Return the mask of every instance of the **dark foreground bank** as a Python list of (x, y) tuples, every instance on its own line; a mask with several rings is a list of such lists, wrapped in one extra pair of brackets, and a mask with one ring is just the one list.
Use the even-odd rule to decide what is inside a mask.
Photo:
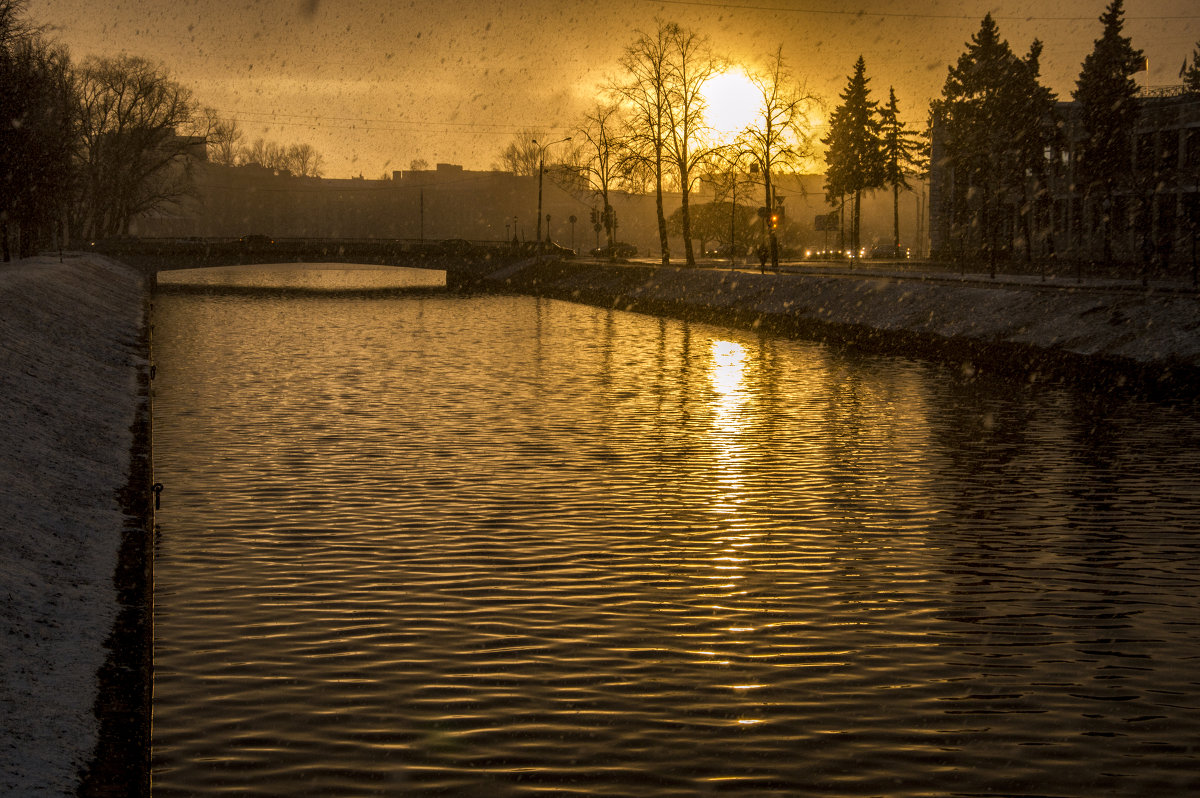
[(992, 373), (1027, 382), (1068, 381), (1084, 383), (1096, 390), (1133, 390), (1176, 396), (1195, 396), (1200, 388), (1200, 296), (1188, 291), (1124, 290), (1101, 283), (1056, 286), (885, 275), (781, 274), (580, 262), (547, 262), (502, 270), (484, 282), (492, 290), (512, 290), (627, 310), (758, 329), (874, 352), (929, 358), (953, 364), (970, 374)]
[(0, 579), (4, 599), (0, 609), (0, 794), (26, 796), (137, 795), (146, 793), (149, 696), (148, 510), (145, 489), (149, 471), (149, 425), (145, 290), (141, 274), (99, 256), (30, 259), (0, 266), (0, 482), (5, 487), (0, 497)]

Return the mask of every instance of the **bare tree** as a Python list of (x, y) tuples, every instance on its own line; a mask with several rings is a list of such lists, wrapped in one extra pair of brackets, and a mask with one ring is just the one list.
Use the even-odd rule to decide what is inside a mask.
[(762, 69), (748, 74), (760, 95), (760, 115), (754, 125), (746, 130), (739, 143), (740, 148), (748, 152), (753, 164), (752, 169), (762, 175), (764, 190), (764, 203), (768, 216), (765, 220), (770, 256), (773, 268), (778, 268), (778, 242), (771, 216), (779, 209), (772, 182), (772, 174), (782, 171), (798, 171), (802, 164), (813, 152), (810, 113), (818, 104), (817, 98), (795, 80), (788, 69), (780, 47), (767, 60)]
[(535, 140), (546, 140), (547, 134), (543, 130), (535, 128), (525, 128), (518, 131), (500, 153), (498, 162), (493, 168), (502, 171), (507, 171), (519, 176), (537, 176), (539, 169), (539, 158), (540, 152)]
[(670, 250), (666, 217), (664, 213), (663, 196), (665, 176), (667, 127), (669, 123), (668, 106), (670, 102), (670, 68), (669, 64), (671, 24), (660, 21), (654, 33), (639, 32), (634, 42), (627, 46), (619, 62), (625, 74), (613, 87), (614, 93), (621, 97), (628, 109), (628, 124), (622, 169), (636, 178), (645, 178), (654, 185), (662, 265), (670, 265)]
[(292, 144), (287, 148), (285, 156), (289, 171), (296, 176), (307, 177), (321, 177), (324, 169), (323, 157), (311, 144)]
[(61, 242), (63, 211), (69, 195), (75, 137), (75, 97), (67, 51), (45, 40), (21, 18), (24, 3), (0, 1), (0, 238), (5, 262), (11, 258), (10, 239), (16, 232), (21, 255), (31, 254), (39, 242), (55, 237)]
[(282, 174), (292, 174), (291, 165), (288, 155), (287, 147), (275, 141), (259, 137), (250, 145), (241, 149), (239, 153), (239, 159), (242, 164), (255, 164)]
[(702, 143), (706, 129), (703, 119), (706, 106), (702, 91), (703, 86), (723, 65), (714, 55), (708, 38), (669, 22), (666, 27), (667, 56), (666, 67), (668, 101), (665, 105), (666, 125), (664, 144), (677, 173), (681, 200), (681, 228), (687, 265), (695, 266), (695, 259), (691, 235), (690, 192), (698, 170), (705, 160), (708, 148)]
[(0, 40), (6, 46), (21, 39), (28, 37), (36, 32), (25, 17), (27, 4), (26, 0), (0, 0)]
[[(711, 149), (700, 169), (700, 180), (712, 187), (714, 199), (710, 205), (720, 209), (716, 213), (723, 215), (723, 221), (718, 227), (719, 235), (701, 234), (701, 238), (713, 238), (723, 242), (728, 241), (731, 263), (739, 251), (744, 252), (744, 246), (751, 229), (750, 218), (758, 219), (753, 214), (751, 193), (755, 188), (748, 173), (748, 165), (753, 162), (751, 152), (743, 147), (743, 142), (736, 141), (731, 144)], [(701, 206), (706, 225), (711, 231), (713, 208)], [(739, 202), (745, 202), (747, 207), (739, 206)]]
[(324, 169), (324, 159), (320, 152), (308, 143), (286, 145), (260, 137), (247, 147), (241, 148), (238, 152), (238, 161), (242, 164), (253, 164), (267, 168), (278, 174), (305, 177), (321, 177)]
[(585, 179), (584, 189), (600, 199), (602, 209), (599, 217), (593, 221), (604, 225), (609, 246), (614, 245), (615, 219), (608, 193), (618, 186), (622, 178), (620, 161), (622, 144), (621, 132), (625, 125), (619, 103), (599, 101), (585, 116), (575, 135), (581, 144), (575, 149), (579, 172)]
[(225, 166), (237, 166), (243, 134), (236, 120), (222, 118), (216, 110), (210, 107), (204, 107), (199, 114), (198, 121), (208, 146), (208, 158), (210, 162)]
[(194, 105), (190, 91), (171, 79), (165, 69), (136, 56), (87, 59), (77, 72), (81, 182), (79, 200), (75, 209), (76, 229), (102, 237), (128, 232), (133, 217), (175, 203), (192, 190), (192, 165), (195, 142), (191, 137)]

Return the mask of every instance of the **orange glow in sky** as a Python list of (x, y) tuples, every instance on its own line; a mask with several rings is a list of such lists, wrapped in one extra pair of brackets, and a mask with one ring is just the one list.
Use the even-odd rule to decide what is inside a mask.
[[(285, 143), (312, 143), (324, 156), (329, 177), (376, 176), (419, 160), (462, 164), (469, 169), (490, 169), (504, 145), (524, 127), (567, 136), (603, 83), (619, 74), (618, 60), (638, 29), (653, 30), (656, 18), (673, 20), (709, 36), (716, 52), (751, 69), (781, 46), (791, 69), (810, 89), (834, 105), (859, 54), (865, 57), (874, 98), (886, 101), (888, 86), (895, 86), (903, 114), (914, 124), (924, 124), (929, 100), (939, 94), (948, 70), (989, 10), (1015, 51), (1024, 54), (1035, 36), (1045, 42), (1042, 64), (1045, 83), (1066, 100), (1083, 61), (1099, 34), (1105, 0), (950, 2), (946, 0), (868, 0), (850, 5), (830, 0), (608, 0), (602, 3), (561, 0), (518, 0), (511, 3), (447, 3), (442, 0), (246, 0), (29, 0), (29, 16), (70, 48), (75, 58), (122, 51), (163, 63), (201, 102), (238, 121), (250, 140), (259, 136)], [(1179, 66), (1200, 40), (1200, 14), (1193, 0), (1126, 2), (1126, 32), (1150, 59), (1150, 71), (1137, 77), (1145, 86), (1177, 83)], [(733, 112), (722, 110), (717, 124), (733, 124)]]

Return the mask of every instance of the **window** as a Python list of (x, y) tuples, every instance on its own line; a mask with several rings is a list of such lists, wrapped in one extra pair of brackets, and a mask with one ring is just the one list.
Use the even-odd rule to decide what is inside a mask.
[(1185, 133), (1185, 150), (1184, 163), (1187, 168), (1193, 170), (1200, 168), (1200, 128), (1188, 128)]
[(1175, 171), (1179, 165), (1179, 149), (1180, 131), (1176, 129), (1162, 131), (1160, 138), (1160, 145), (1158, 163), (1159, 171)]
[(1144, 133), (1137, 136), (1136, 145), (1135, 168), (1139, 170), (1151, 170), (1154, 166), (1154, 161), (1155, 145), (1153, 133)]

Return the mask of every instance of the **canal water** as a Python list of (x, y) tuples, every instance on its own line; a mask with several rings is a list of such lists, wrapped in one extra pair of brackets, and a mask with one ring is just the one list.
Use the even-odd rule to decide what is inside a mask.
[(316, 268), (162, 276), (209, 288), (160, 293), (155, 306), (155, 478), (164, 483), (155, 568), (154, 795), (159, 796), (679, 796), (1186, 795), (1200, 791), (1200, 413), (1196, 408), (965, 378), (958, 370), (913, 360), (855, 355), (800, 341), (525, 296), (459, 295), (428, 288), (429, 272)]

